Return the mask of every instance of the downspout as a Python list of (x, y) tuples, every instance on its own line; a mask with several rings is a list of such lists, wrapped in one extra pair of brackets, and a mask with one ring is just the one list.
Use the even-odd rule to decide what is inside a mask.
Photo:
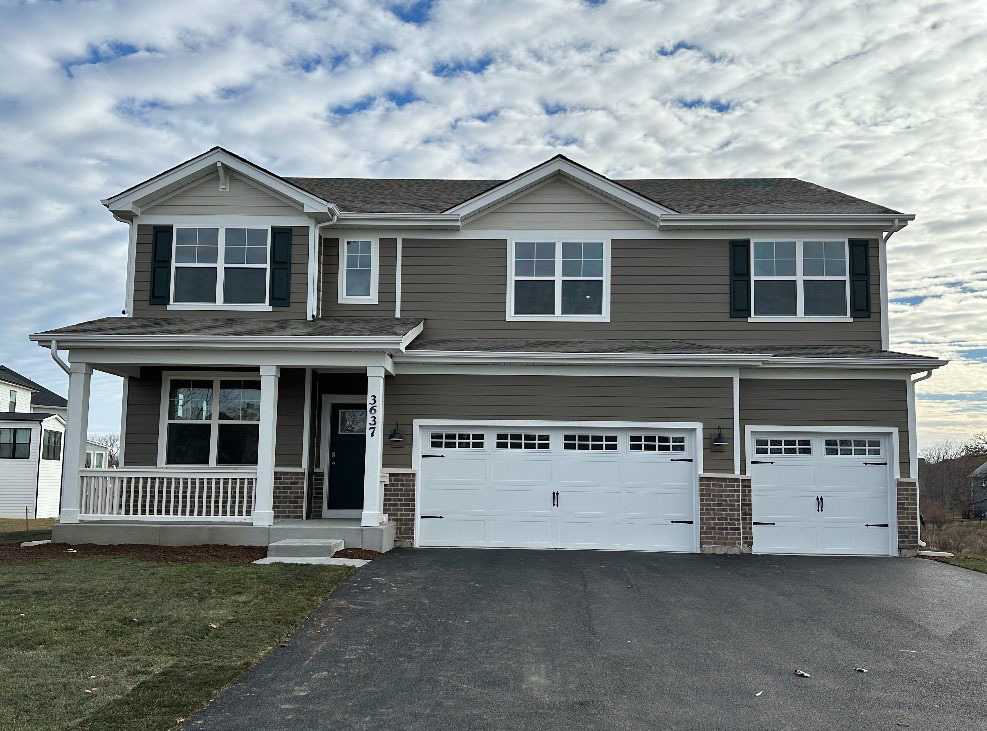
[(338, 219), (340, 211), (333, 204), (329, 204), (328, 211), (330, 216), (330, 220), (316, 225), (314, 235), (313, 251), (310, 251), (310, 255), (316, 262), (316, 266), (314, 267), (315, 279), (309, 283), (313, 290), (313, 310), (312, 314), (313, 318), (319, 315), (321, 307), (321, 303), (318, 296), (318, 281), (322, 273), (319, 264), (318, 254), (321, 249), (321, 230), (325, 227), (334, 224)]
[(889, 284), (887, 280), (887, 242), (894, 233), (904, 228), (907, 223), (899, 223), (899, 218), (894, 218), (890, 230), (882, 234), (879, 250), (880, 274), (880, 290), (882, 315), (881, 330), (882, 350), (890, 350), (889, 311)]
[(909, 379), (908, 388), (908, 403), (910, 419), (909, 426), (910, 471), (916, 484), (916, 505), (918, 524), (918, 543), (920, 547), (925, 547), (926, 543), (922, 540), (921, 535), (922, 526), (919, 507), (919, 494), (917, 440), (917, 421), (915, 391), (915, 384), (931, 377), (933, 372), (930, 368), (920, 377), (913, 379)]
[(51, 357), (60, 368), (67, 374), (71, 375), (71, 367), (58, 355), (58, 346), (57, 341), (53, 339), (50, 342), (50, 349)]

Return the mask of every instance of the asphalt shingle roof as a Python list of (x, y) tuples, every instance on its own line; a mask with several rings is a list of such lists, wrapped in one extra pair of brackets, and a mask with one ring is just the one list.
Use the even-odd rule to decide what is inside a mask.
[[(898, 211), (796, 178), (723, 178), (719, 179), (622, 179), (612, 181), (679, 213), (702, 214), (892, 214)], [(468, 200), (504, 182), (500, 180), (412, 179), (330, 178), (286, 177), (287, 181), (310, 193), (334, 204), (342, 211), (358, 213), (439, 213)]]
[(41, 422), (55, 414), (50, 413), (37, 412), (2, 412), (0, 415), (0, 422), (7, 421), (30, 422)]
[(40, 385), (3, 365), (0, 365), (0, 381), (8, 383), (35, 391), (43, 390)]
[(67, 408), (67, 399), (53, 392), (47, 388), (41, 387), (39, 391), (33, 394), (31, 400), (32, 406), (39, 406), (52, 407)]
[(307, 336), (318, 337), (341, 336), (403, 336), (423, 321), (415, 318), (357, 317), (320, 318), (314, 320), (230, 318), (151, 318), (107, 317), (51, 330), (41, 334), (54, 337), (65, 335), (202, 335), (251, 337), (256, 336)]

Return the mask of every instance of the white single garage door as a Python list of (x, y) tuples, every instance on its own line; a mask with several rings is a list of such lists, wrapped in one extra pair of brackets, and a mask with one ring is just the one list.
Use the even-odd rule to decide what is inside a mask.
[(696, 520), (697, 466), (695, 459), (694, 430), (635, 428), (448, 426), (421, 427), (420, 485), (416, 537), (419, 546), (652, 550), (693, 552), (698, 545)]
[(748, 457), (752, 479), (753, 550), (757, 553), (885, 555), (896, 553), (894, 524), (891, 515), (890, 485), (893, 472), (888, 436), (883, 434), (827, 433), (755, 433), (751, 438), (752, 452)]

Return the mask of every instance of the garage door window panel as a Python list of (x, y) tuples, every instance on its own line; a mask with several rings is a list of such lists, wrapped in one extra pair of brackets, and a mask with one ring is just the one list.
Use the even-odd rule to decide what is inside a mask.
[(430, 444), (432, 448), (443, 449), (484, 449), (484, 433), (460, 432), (432, 432), (430, 435)]
[(812, 444), (811, 439), (803, 438), (755, 438), (755, 451), (756, 455), (795, 456), (812, 455)]
[(645, 452), (668, 453), (685, 452), (685, 436), (653, 435), (637, 435), (633, 434), (629, 436), (629, 450), (632, 452)]
[(497, 449), (518, 450), (549, 450), (551, 446), (549, 434), (525, 433), (497, 433), (495, 445)]
[(582, 433), (568, 433), (563, 435), (563, 450), (569, 451), (612, 452), (618, 451), (618, 439), (617, 435), (590, 434)]
[(882, 455), (882, 441), (878, 439), (846, 438), (839, 439), (825, 439), (825, 455), (830, 456), (873, 456), (878, 457)]

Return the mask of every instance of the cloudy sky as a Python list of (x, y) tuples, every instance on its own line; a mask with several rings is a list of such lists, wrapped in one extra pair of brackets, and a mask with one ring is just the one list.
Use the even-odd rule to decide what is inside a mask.
[[(113, 221), (98, 200), (219, 144), (286, 176), (508, 177), (559, 152), (613, 177), (794, 176), (917, 214), (918, 220), (890, 240), (891, 347), (954, 360), (919, 386), (921, 442), (987, 431), (987, 236), (987, 1), (923, 2), (919, 0), (688, 0), (681, 2), (546, 0), (458, 0), (400, 3), (341, 1), (14, 2), (0, 2), (0, 362), (63, 393), (67, 380), (43, 351), (27, 342), (28, 332), (118, 313), (124, 302), (127, 226)], [(119, 428), (119, 379), (95, 378), (91, 431)]]

